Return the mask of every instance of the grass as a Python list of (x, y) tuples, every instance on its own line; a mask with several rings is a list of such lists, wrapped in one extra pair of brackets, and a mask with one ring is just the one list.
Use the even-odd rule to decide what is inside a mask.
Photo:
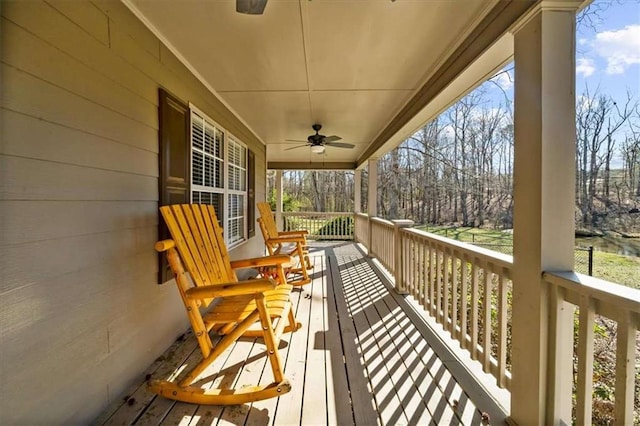
[(594, 260), (593, 273), (594, 277), (617, 283), (640, 290), (640, 258), (595, 251), (594, 254)]
[[(594, 250), (593, 273), (594, 277), (638, 289), (640, 289), (640, 258), (609, 253)], [(462, 227), (444, 227), (424, 226), (418, 228), (428, 232), (460, 241), (478, 244), (491, 244), (512, 246), (513, 242), (512, 235), (513, 234), (496, 230)], [(506, 252), (503, 248), (495, 247), (494, 250), (502, 252)], [(484, 246), (490, 248), (490, 246)]]

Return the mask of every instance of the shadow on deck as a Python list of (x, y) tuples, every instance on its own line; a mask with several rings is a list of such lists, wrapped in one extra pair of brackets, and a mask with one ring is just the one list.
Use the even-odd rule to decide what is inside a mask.
[[(236, 406), (201, 406), (171, 401), (147, 392), (143, 377), (127, 396), (111, 406), (96, 420), (96, 424), (217, 424), (256, 425), (279, 424), (482, 424), (484, 412), (489, 415), (492, 424), (503, 424), (506, 416), (502, 409), (472, 377), (407, 299), (395, 293), (386, 278), (355, 244), (350, 242), (330, 243), (314, 242), (310, 251), (313, 264), (312, 283), (294, 291), (292, 297), (298, 321), (303, 322), (303, 328), (294, 334), (285, 334), (279, 346), (286, 377), (292, 382), (292, 391), (279, 398)], [(206, 371), (202, 382), (221, 383), (235, 388), (273, 380), (264, 353), (265, 348), (259, 339), (242, 339)], [(144, 374), (158, 378), (175, 378), (190, 364), (199, 361), (200, 353), (192, 333), (188, 332), (172, 345)]]

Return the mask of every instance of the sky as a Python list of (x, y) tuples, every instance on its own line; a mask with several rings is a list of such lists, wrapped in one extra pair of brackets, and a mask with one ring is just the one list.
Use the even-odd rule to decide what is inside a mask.
[[(640, 0), (594, 0), (589, 7), (595, 12), (589, 14), (590, 20), (585, 19), (577, 25), (576, 44), (576, 97), (580, 98), (587, 90), (592, 97), (595, 92), (610, 96), (622, 108), (630, 95), (634, 101), (640, 103)], [(506, 98), (513, 107), (513, 63), (503, 68), (509, 72), (500, 72), (483, 85), (494, 102), (505, 104)], [(613, 134), (618, 147), (629, 127), (625, 126)], [(621, 167), (623, 162), (618, 148), (614, 154), (612, 167)]]
[[(576, 93), (578, 97), (587, 87), (592, 94), (596, 89), (603, 93), (610, 95), (617, 101), (625, 100), (628, 93), (640, 100), (640, 0), (595, 0), (590, 7), (596, 10), (595, 14), (590, 14), (591, 19), (585, 20), (577, 26), (576, 71)], [(508, 64), (504, 70), (510, 70), (509, 74), (499, 73), (490, 80), (497, 84), (492, 87), (497, 90), (502, 89), (511, 99), (513, 95), (513, 64)]]
[(587, 85), (591, 93), (598, 88), (603, 93), (609, 94), (618, 102), (625, 100), (627, 91), (637, 99), (640, 95), (640, 0), (595, 0), (591, 7), (598, 8), (598, 14), (600, 18), (593, 21), (593, 25), (582, 24), (578, 25), (577, 39), (576, 70), (576, 94), (582, 93)]

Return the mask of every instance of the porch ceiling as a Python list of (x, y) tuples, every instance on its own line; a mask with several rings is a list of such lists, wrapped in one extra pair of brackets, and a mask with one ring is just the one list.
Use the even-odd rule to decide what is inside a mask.
[[(478, 32), (500, 20), (500, 13), (510, 7), (509, 2), (494, 0), (313, 0), (269, 0), (264, 15), (256, 16), (235, 13), (235, 0), (191, 1), (123, 0), (249, 127), (267, 146), (267, 161), (281, 163), (362, 163), (366, 158), (380, 153), (380, 148), (416, 115), (416, 100), (421, 97), (420, 110), (430, 101), (423, 94), (434, 82), (434, 77), (450, 68), (452, 55), (461, 56), (461, 48), (478, 38)], [(340, 135), (344, 142), (356, 144), (353, 150), (328, 147), (323, 155), (312, 154), (308, 147), (284, 151), (297, 145), (286, 140), (305, 140), (312, 132), (311, 125), (316, 122), (323, 124), (322, 135)], [(522, 4), (492, 37), (494, 41), (504, 33), (504, 29), (535, 2), (530, 1), (514, 2)], [(476, 57), (467, 56), (459, 70), (447, 71), (458, 73)], [(408, 107), (410, 114), (402, 114)]]

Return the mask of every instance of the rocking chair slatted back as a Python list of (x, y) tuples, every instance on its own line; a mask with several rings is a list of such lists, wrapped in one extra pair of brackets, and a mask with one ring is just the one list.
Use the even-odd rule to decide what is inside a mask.
[(257, 206), (261, 217), (262, 223), (270, 238), (274, 238), (278, 236), (277, 225), (273, 216), (269, 203), (265, 202), (258, 202)]
[(293, 285), (303, 285), (312, 282), (307, 271), (313, 268), (308, 255), (308, 249), (306, 239), (308, 232), (303, 230), (297, 231), (293, 231), (279, 232), (268, 202), (263, 202), (257, 203), (260, 215), (260, 218), (257, 219), (265, 244), (270, 255), (285, 254), (297, 258), (298, 266), (287, 269), (289, 273), (298, 274), (298, 278), (289, 280), (289, 283)]
[[(201, 205), (174, 205), (161, 207), (160, 210), (173, 238), (177, 249), (196, 287), (204, 286), (222, 282), (234, 282), (238, 279), (231, 268), (228, 252), (223, 237), (223, 232), (218, 222), (213, 206)], [(202, 302), (207, 307), (212, 299), (208, 299)], [(203, 236), (210, 236), (204, 239)]]

